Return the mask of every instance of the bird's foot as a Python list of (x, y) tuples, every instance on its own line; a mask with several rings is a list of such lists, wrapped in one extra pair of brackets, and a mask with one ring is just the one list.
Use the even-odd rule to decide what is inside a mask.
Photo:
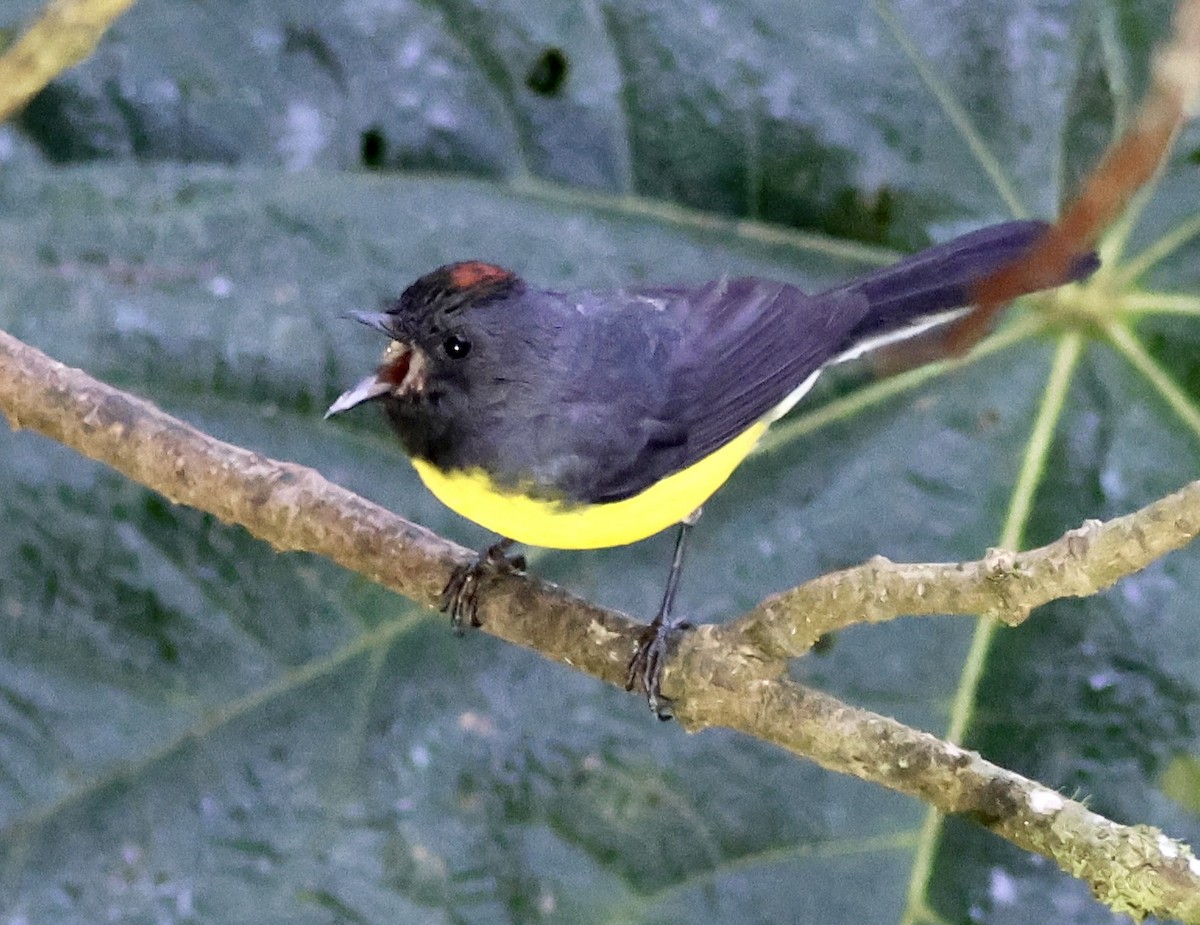
[(460, 565), (455, 569), (441, 595), (439, 608), (450, 616), (452, 628), (457, 635), (465, 633), (465, 625), (476, 627), (482, 625), (477, 614), (480, 590), (486, 581), (504, 574), (525, 574), (526, 563), (524, 555), (507, 556), (506, 551), (513, 544), (513, 540), (503, 539), (484, 550), (471, 562)]
[(661, 693), (661, 681), (667, 658), (679, 633), (693, 628), (692, 624), (682, 619), (665, 619), (660, 615), (642, 631), (627, 670), (626, 689), (631, 691), (639, 687), (646, 695), (649, 707), (658, 719), (665, 721), (673, 718), (672, 701)]

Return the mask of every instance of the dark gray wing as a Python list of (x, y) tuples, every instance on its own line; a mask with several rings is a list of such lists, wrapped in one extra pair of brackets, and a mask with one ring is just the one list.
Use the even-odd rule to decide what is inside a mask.
[(839, 351), (847, 336), (864, 320), (870, 307), (867, 298), (853, 292), (813, 297), (791, 285), (755, 279), (739, 279), (710, 283), (689, 298), (687, 332), (674, 359), (667, 408), (670, 419), (684, 421), (688, 434), (688, 456), (685, 467), (705, 457), (774, 410)]
[[(584, 337), (563, 353), (588, 366), (563, 378), (564, 406), (577, 418), (537, 458), (567, 463), (548, 483), (564, 487), (570, 496), (589, 501), (613, 501), (639, 493), (665, 477), (698, 462), (777, 409), (821, 367), (855, 349), (914, 333), (922, 324), (950, 320), (948, 312), (970, 302), (973, 286), (986, 275), (1024, 253), (1047, 227), (1039, 222), (1011, 222), (965, 235), (822, 294), (813, 297), (788, 284), (752, 278), (718, 280), (695, 289), (657, 287), (582, 299), (572, 307), (585, 321), (566, 327)], [(1098, 265), (1094, 254), (1082, 255), (1058, 284), (1087, 276)]]
[(623, 458), (609, 457), (608, 465), (596, 471), (587, 495), (590, 501), (613, 501), (636, 494), (662, 479), (703, 459), (772, 411), (840, 350), (850, 332), (862, 322), (870, 304), (862, 294), (843, 292), (812, 298), (789, 284), (748, 278), (716, 281), (690, 291), (655, 291), (654, 297), (663, 298), (662, 326), (674, 334), (669, 350), (660, 357), (653, 413), (641, 408), (638, 416), (625, 422), (626, 452)]

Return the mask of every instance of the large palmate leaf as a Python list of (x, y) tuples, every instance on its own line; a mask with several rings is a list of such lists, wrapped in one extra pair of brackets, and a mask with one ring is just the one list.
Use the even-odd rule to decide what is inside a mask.
[[(1169, 8), (1157, 2), (654, 3), (487, 0), (351, 3), (145, 0), (117, 23), (92, 60), (58, 80), (0, 135), (0, 326), (227, 439), (304, 465), (472, 546), (486, 537), (433, 502), (372, 413), (326, 424), (322, 408), (375, 359), (379, 340), (339, 315), (371, 307), (435, 264), (474, 255), (512, 266), (534, 282), (563, 287), (755, 273), (821, 288), (914, 247), (1018, 212), (1050, 216), (1136, 101)], [(0, 917), (10, 922), (436, 922), (547, 921), (1106, 922), (1111, 916), (1069, 877), (966, 824), (926, 820), (923, 806), (724, 732), (689, 735), (651, 720), (642, 702), (479, 634), (456, 641), (441, 619), (322, 561), (274, 551), (209, 517), (179, 508), (37, 436), (3, 430), (0, 452)], [(696, 619), (722, 619), (807, 578), (880, 553), (899, 560), (969, 559), (1002, 542), (1042, 543), (1087, 518), (1122, 514), (1196, 477), (1200, 442), (1200, 200), (1193, 129), (1106, 272), (1173, 234), (1139, 281), (1144, 312), (1110, 328), (1082, 319), (1018, 326), (955, 371), (911, 374), (878, 387), (865, 366), (832, 374), (706, 508), (680, 598)], [(794, 668), (804, 681), (940, 734), (955, 730), (987, 756), (1118, 818), (1200, 842), (1200, 557), (1185, 550), (1095, 599), (1047, 606), (1022, 628), (997, 632), (964, 619), (912, 619), (850, 630)], [(666, 572), (669, 536), (599, 553), (534, 552), (533, 569), (593, 599), (641, 615), (654, 611)], [(33, 3), (0, 8), (0, 28), (15, 28)], [(1117, 285), (1087, 304), (1116, 308)]]

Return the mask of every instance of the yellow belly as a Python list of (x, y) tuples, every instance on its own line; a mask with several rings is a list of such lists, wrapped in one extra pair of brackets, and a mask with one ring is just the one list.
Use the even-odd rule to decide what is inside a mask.
[(664, 479), (639, 494), (623, 500), (604, 504), (571, 506), (503, 492), (480, 470), (441, 472), (422, 460), (411, 460), (423, 482), (438, 499), (459, 514), (500, 535), (533, 546), (566, 549), (587, 549), (624, 545), (646, 538), (682, 520), (698, 508), (721, 486), (753, 448), (768, 426), (760, 422), (701, 461)]

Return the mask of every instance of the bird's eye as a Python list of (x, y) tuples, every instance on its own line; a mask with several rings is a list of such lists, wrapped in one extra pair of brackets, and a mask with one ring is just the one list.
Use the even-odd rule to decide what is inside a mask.
[(444, 340), (442, 345), (443, 349), (447, 356), (453, 359), (460, 359), (466, 357), (469, 353), (471, 349), (471, 342), (468, 340), (457, 335), (449, 335)]

